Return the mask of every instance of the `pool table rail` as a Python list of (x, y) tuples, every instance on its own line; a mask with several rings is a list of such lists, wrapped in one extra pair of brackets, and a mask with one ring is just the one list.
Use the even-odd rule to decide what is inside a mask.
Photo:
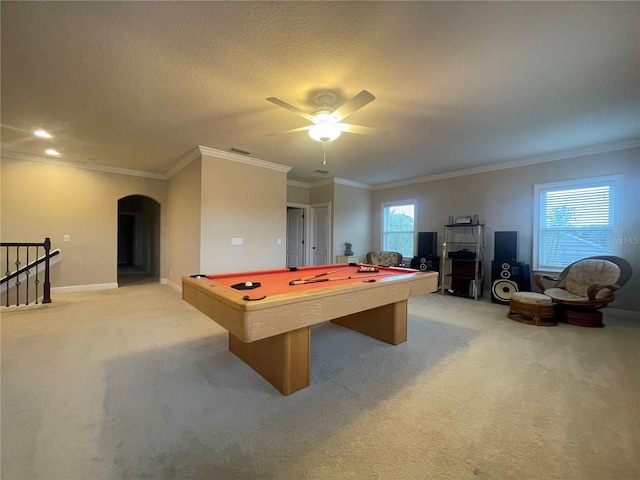
[(417, 272), (417, 274), (402, 275), (373, 283), (363, 282), (335, 285), (325, 284), (311, 291), (301, 291), (269, 296), (263, 300), (255, 301), (245, 301), (237, 294), (204, 279), (183, 277), (183, 299), (189, 303), (244, 342), (252, 342), (289, 331), (379, 307), (436, 291), (438, 282), (438, 274), (434, 272)]

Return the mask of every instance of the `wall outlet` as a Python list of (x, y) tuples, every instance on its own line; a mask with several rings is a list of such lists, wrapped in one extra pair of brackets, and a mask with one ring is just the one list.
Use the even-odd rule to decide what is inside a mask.
[(63, 237), (63, 241), (66, 242), (70, 242), (71, 240), (71, 239), (70, 235), (64, 235)]
[(231, 240), (231, 244), (234, 245), (243, 245), (243, 238), (241, 237), (232, 237)]

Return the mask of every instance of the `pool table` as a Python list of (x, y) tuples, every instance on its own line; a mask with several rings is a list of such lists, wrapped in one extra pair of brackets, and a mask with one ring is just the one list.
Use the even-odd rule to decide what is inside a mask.
[(182, 277), (182, 298), (229, 331), (229, 349), (268, 381), (284, 395), (288, 395), (308, 386), (310, 382), (310, 326), (326, 320), (394, 345), (405, 342), (407, 338), (407, 299), (436, 291), (438, 287), (438, 273), (395, 267), (371, 266), (359, 264), (337, 264), (290, 269), (286, 268), (225, 274), (203, 274)]

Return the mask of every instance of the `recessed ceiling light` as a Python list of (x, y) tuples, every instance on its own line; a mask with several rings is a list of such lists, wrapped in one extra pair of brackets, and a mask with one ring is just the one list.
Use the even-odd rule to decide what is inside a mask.
[(38, 130), (34, 131), (34, 135), (35, 135), (42, 138), (50, 138), (53, 136), (46, 131), (41, 129)]
[(48, 155), (52, 155), (57, 156), (61, 154), (57, 151), (53, 149), (47, 149), (46, 152)]

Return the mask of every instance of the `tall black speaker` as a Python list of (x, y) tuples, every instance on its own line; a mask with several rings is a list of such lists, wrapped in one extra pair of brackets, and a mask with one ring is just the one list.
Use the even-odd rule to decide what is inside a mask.
[(494, 260), (492, 263), (492, 277), (491, 300), (494, 303), (510, 304), (509, 303), (514, 293), (521, 291), (531, 291), (530, 270), (529, 265), (524, 263), (509, 261), (500, 261)]
[(418, 254), (418, 257), (422, 257), (437, 256), (437, 232), (418, 232), (418, 246), (417, 250)]
[(516, 262), (518, 257), (517, 247), (518, 247), (518, 231), (496, 231), (494, 234), (494, 261), (503, 261)]

